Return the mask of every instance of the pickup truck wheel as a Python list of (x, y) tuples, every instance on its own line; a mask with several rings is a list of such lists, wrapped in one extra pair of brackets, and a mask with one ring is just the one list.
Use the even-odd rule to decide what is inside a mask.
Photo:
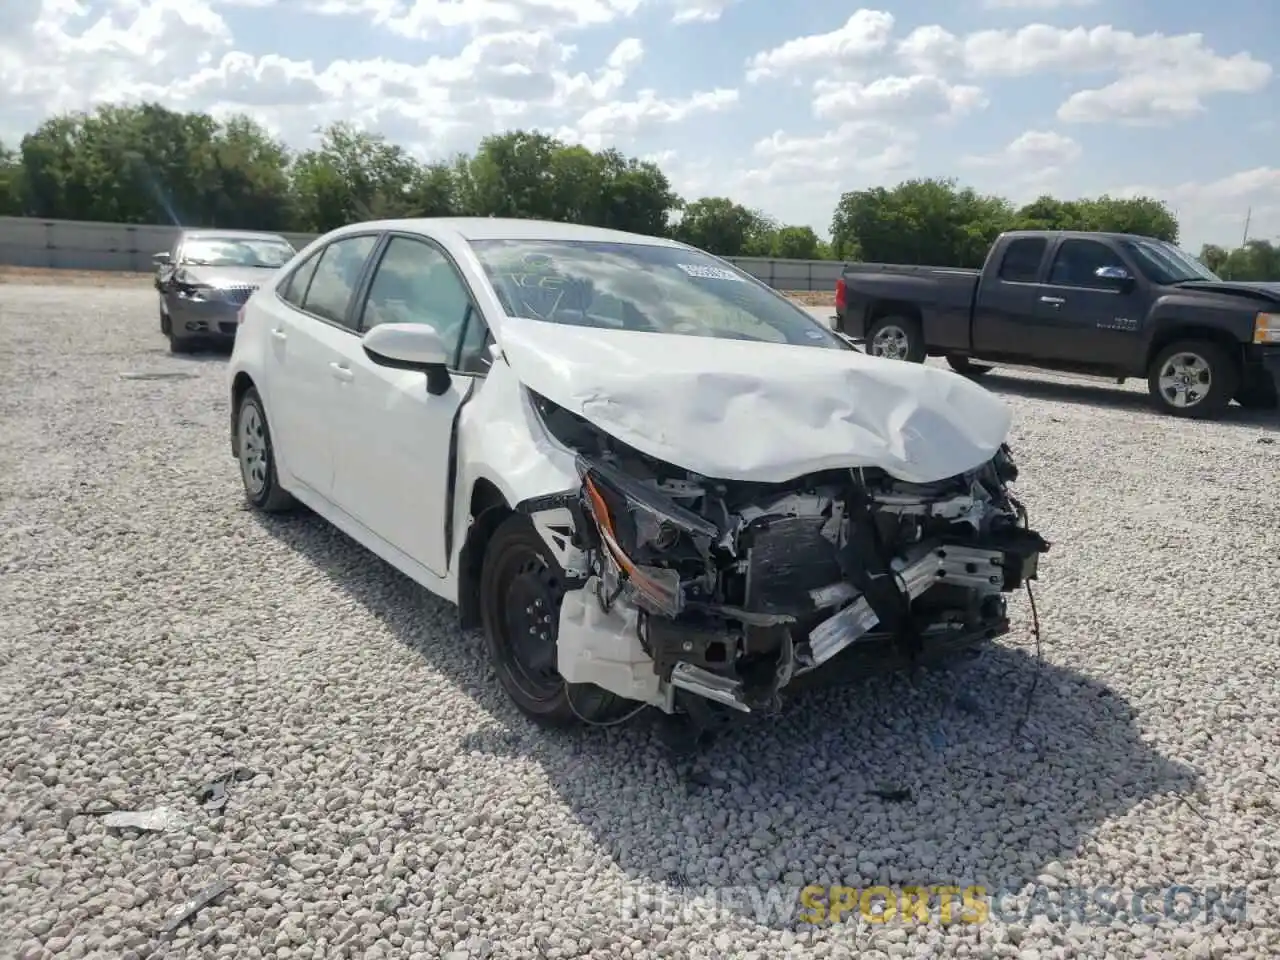
[(961, 355), (947, 355), (946, 359), (952, 370), (962, 375), (974, 378), (980, 377), (988, 373), (993, 369), (990, 365), (975, 363), (969, 358)]
[(582, 722), (608, 722), (618, 717), (627, 701), (590, 684), (568, 684), (558, 672), (558, 630), (565, 575), (529, 519), (519, 514), (509, 517), (496, 530), (485, 553), (479, 584), (481, 617), (486, 644), (498, 681), (508, 696), (523, 713), (544, 726), (563, 727)]
[(1162, 411), (1175, 416), (1204, 419), (1216, 417), (1224, 411), (1237, 391), (1240, 379), (1239, 367), (1225, 349), (1210, 341), (1182, 341), (1170, 345), (1159, 352), (1148, 370), (1148, 389)]
[(867, 354), (888, 359), (904, 360), (909, 362), (922, 363), (927, 358), (923, 335), (919, 322), (912, 318), (888, 316), (875, 320), (866, 334)]

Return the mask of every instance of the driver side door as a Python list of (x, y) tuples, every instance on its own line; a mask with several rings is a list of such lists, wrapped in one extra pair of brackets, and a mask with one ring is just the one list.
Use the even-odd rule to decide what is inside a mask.
[(351, 338), (344, 361), (350, 373), (340, 389), (333, 431), (335, 469), (332, 500), (378, 537), (439, 577), (447, 575), (449, 563), (446, 535), (454, 431), (458, 410), (482, 369), (471, 354), (486, 341), (487, 330), (466, 282), (444, 249), (419, 235), (391, 234), (382, 248), (357, 313), (360, 335), (381, 323), (422, 323), (434, 327), (450, 356), (451, 385), (437, 397), (428, 392), (424, 374), (376, 364), (367, 357), (358, 338)]

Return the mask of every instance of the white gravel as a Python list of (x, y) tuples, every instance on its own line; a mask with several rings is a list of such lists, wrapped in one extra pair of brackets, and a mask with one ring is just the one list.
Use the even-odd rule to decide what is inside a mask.
[[(1276, 423), (1238, 413), (1225, 423), (1185, 424), (1153, 415), (1141, 390), (1016, 372), (989, 381), (1016, 409), (1014, 444), (1033, 521), (1054, 544), (1037, 591), (1046, 659), (1023, 738), (1013, 736), (1034, 671), (1024, 599), (1015, 633), (956, 690), (955, 677), (885, 678), (811, 696), (777, 724), (756, 723), (724, 740), (709, 761), (710, 785), (693, 790), (663, 761), (646, 726), (558, 735), (536, 731), (503, 699), (475, 636), (458, 633), (453, 612), (313, 517), (266, 521), (245, 510), (228, 444), (222, 357), (170, 358), (149, 290), (0, 286), (0, 800), (0, 957), (738, 957), (1265, 957), (1280, 954), (1278, 867), (1280, 671), (1280, 434)], [(856, 921), (810, 927), (788, 916), (787, 887), (982, 883), (1016, 892), (982, 925)], [(1148, 886), (1156, 915), (1171, 884), (1246, 896), (1244, 917), (1184, 909), (1189, 919), (1131, 916), (1132, 892)], [(168, 832), (108, 831), (101, 811), (172, 809)], [(248, 769), (219, 815), (202, 811), (196, 790), (235, 768)], [(231, 888), (166, 937), (159, 933), (172, 911), (219, 879)], [(1076, 889), (1102, 886), (1121, 911), (1063, 912)], [(699, 897), (704, 910), (639, 910), (636, 896)], [(882, 784), (911, 789), (913, 800), (894, 803), (868, 793)], [(135, 372), (182, 372), (188, 379), (122, 379)], [(734, 887), (714, 910), (706, 886)]]

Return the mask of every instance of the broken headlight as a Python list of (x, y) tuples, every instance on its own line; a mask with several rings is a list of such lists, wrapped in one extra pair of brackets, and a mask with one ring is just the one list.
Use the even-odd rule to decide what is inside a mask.
[(682, 561), (697, 567), (703, 564), (709, 546), (723, 535), (717, 526), (665, 496), (662, 492), (605, 463), (578, 457), (578, 472), (582, 479), (582, 507), (599, 536), (599, 543), (584, 546), (597, 546), (615, 580), (614, 589), (627, 589), (638, 606), (652, 613), (673, 618), (684, 609), (685, 598), (680, 571)]

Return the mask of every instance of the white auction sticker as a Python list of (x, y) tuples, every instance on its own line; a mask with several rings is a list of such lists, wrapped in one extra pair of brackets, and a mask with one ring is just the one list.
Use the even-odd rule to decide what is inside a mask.
[(745, 282), (742, 278), (732, 271), (716, 267), (688, 264), (676, 264), (680, 269), (690, 276), (699, 278), (727, 280)]

